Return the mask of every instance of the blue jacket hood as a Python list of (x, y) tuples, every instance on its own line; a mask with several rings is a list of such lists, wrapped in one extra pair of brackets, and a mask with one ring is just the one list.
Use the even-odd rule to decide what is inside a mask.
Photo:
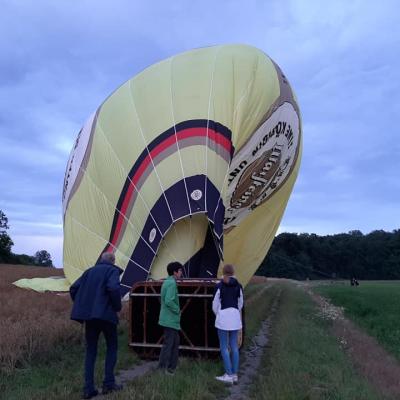
[(228, 287), (233, 287), (240, 286), (240, 285), (237, 279), (233, 276), (232, 275), (229, 279), (228, 283), (224, 283), (226, 282), (223, 280), (221, 280), (222, 284)]

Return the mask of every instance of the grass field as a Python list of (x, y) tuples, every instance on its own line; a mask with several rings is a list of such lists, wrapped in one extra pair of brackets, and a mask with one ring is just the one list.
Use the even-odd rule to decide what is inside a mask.
[[(257, 332), (263, 319), (271, 317), (270, 343), (263, 357), (262, 366), (255, 380), (249, 387), (252, 399), (311, 399), (361, 399), (366, 400), (383, 399), (369, 383), (354, 370), (349, 359), (331, 330), (331, 321), (322, 319), (317, 307), (305, 290), (295, 283), (258, 279), (246, 287), (246, 334), (245, 349), (252, 345), (252, 338)], [(39, 294), (14, 287), (11, 282), (21, 277), (54, 275), (54, 269), (36, 269), (0, 266), (0, 313), (1, 329), (8, 335), (0, 335), (0, 399), (15, 400), (74, 400), (80, 398), (83, 376), (84, 345), (81, 326), (69, 320), (71, 303), (68, 296), (58, 296), (54, 294)], [(173, 378), (155, 372), (134, 380), (126, 385), (123, 392), (106, 397), (110, 399), (204, 400), (222, 399), (229, 393), (224, 385), (213, 378), (223, 372), (220, 360), (201, 360), (181, 358), (178, 371)], [(127, 326), (125, 318), (126, 313), (122, 313), (122, 319), (119, 329), (119, 354), (117, 370), (139, 364), (139, 360), (127, 347)], [(346, 299), (347, 287), (324, 287), (317, 289), (327, 295), (336, 293), (339, 299)], [(375, 307), (381, 301), (381, 311), (391, 297), (381, 296), (373, 284), (369, 287), (375, 298)], [(96, 373), (97, 383), (101, 384), (105, 346), (101, 346)], [(359, 303), (351, 299), (355, 292), (361, 298), (363, 293), (369, 299), (367, 285), (363, 284), (350, 293), (350, 304)], [(271, 314), (271, 305), (279, 298), (276, 314)], [(387, 285), (386, 289), (395, 290), (396, 285)], [(359, 317), (361, 321), (371, 313), (365, 313)], [(394, 313), (395, 307), (390, 306), (387, 310)]]
[[(3, 364), (0, 376), (0, 399), (17, 400), (80, 399), (82, 385), (84, 346), (81, 326), (69, 320), (71, 302), (68, 296), (58, 296), (54, 294), (39, 294), (14, 287), (11, 282), (22, 277), (36, 276), (37, 271), (28, 267), (0, 267), (0, 278), (3, 283), (1, 294), (7, 301), (7, 307), (0, 309), (0, 315), (7, 315), (6, 324), (10, 334), (3, 338), (3, 345), (0, 349), (0, 359), (5, 360), (12, 353), (12, 349), (19, 346), (18, 359), (13, 365)], [(219, 360), (206, 361), (202, 360), (182, 359), (177, 373), (173, 379), (156, 373), (138, 379), (127, 385), (123, 393), (107, 397), (118, 399), (132, 398), (143, 399), (212, 399), (227, 392), (225, 387), (213, 378), (223, 372)], [(138, 363), (138, 358), (127, 347), (127, 324), (123, 313), (119, 331), (119, 352), (117, 369), (123, 369)], [(268, 311), (269, 302), (265, 301), (258, 309), (258, 313), (249, 314), (247, 321), (250, 333), (256, 331), (261, 320)], [(250, 303), (265, 287), (265, 279), (251, 286), (246, 294)], [(101, 384), (104, 356), (104, 346), (100, 346), (96, 372), (96, 380)], [(15, 338), (12, 334), (14, 326), (18, 326), (22, 341)], [(41, 276), (48, 276), (55, 273), (53, 269), (41, 269)], [(26, 343), (28, 337), (35, 351), (27, 351)], [(30, 325), (38, 326), (32, 335)], [(52, 324), (59, 328), (51, 328)]]
[(273, 323), (271, 344), (268, 351), (264, 355), (263, 364), (252, 390), (252, 399), (284, 400), (311, 399), (369, 400), (382, 398), (353, 368), (349, 360), (342, 350), (338, 341), (330, 332), (330, 321), (323, 319), (319, 316), (318, 308), (305, 291), (292, 284), (283, 284), (282, 288), (279, 311), (276, 315)]
[[(59, 296), (51, 293), (41, 294), (15, 287), (12, 282), (23, 277), (42, 277), (62, 275), (62, 271), (53, 268), (14, 266), (6, 266), (0, 265), (0, 399), (12, 400), (17, 399), (57, 399), (78, 398), (81, 390), (83, 371), (82, 363), (84, 348), (84, 342), (82, 326), (70, 320), (71, 301), (68, 295)], [(138, 359), (131, 353), (127, 353), (122, 345), (119, 352), (119, 367), (125, 367)], [(119, 331), (120, 337), (120, 343), (127, 343), (126, 324), (125, 320), (126, 310), (124, 310)], [(100, 351), (97, 375), (101, 376), (104, 351)]]
[(344, 308), (345, 316), (351, 319), (359, 326), (369, 334), (377, 339), (382, 346), (400, 361), (400, 282), (378, 282), (361, 282), (360, 286), (356, 287), (352, 287), (349, 285), (324, 285), (314, 289), (320, 294), (330, 299), (333, 304)]
[(21, 278), (42, 277), (62, 275), (62, 270), (51, 268), (0, 265), (0, 370), (7, 373), (12, 371), (16, 368), (24, 368), (33, 361), (41, 358), (46, 359), (55, 344), (70, 345), (81, 342), (81, 333), (79, 327), (69, 322), (70, 299), (66, 296), (59, 296), (47, 293), (39, 294), (32, 291), (22, 290), (16, 287), (11, 283)]

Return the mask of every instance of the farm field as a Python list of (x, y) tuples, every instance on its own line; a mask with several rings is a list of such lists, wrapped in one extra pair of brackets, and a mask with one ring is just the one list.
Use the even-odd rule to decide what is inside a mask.
[[(269, 317), (268, 344), (263, 353), (261, 366), (255, 377), (246, 387), (246, 398), (257, 399), (363, 399), (367, 400), (396, 398), (385, 396), (357, 370), (332, 329), (332, 321), (321, 316), (319, 307), (310, 296), (305, 285), (291, 281), (256, 278), (246, 289), (246, 340), (241, 362), (245, 369), (251, 368), (252, 360), (246, 356), (256, 345), (254, 340), (263, 320)], [(0, 399), (15, 400), (80, 399), (82, 386), (84, 345), (81, 326), (69, 320), (71, 302), (68, 295), (40, 294), (13, 287), (10, 282), (23, 277), (56, 275), (63, 272), (52, 269), (11, 266), (0, 266), (0, 319), (1, 323), (0, 350)], [(220, 399), (229, 398), (229, 389), (213, 378), (223, 372), (220, 360), (201, 360), (181, 358), (178, 371), (173, 378), (156, 372), (149, 373), (126, 384), (122, 392), (103, 398), (116, 399)], [(134, 367), (142, 362), (127, 348), (127, 335), (126, 310), (123, 309), (119, 331), (119, 351), (118, 370)], [(100, 351), (96, 374), (98, 384), (101, 384), (104, 351)]]
[(351, 287), (346, 281), (346, 285), (327, 285), (319, 286), (316, 291), (327, 298), (336, 306), (343, 307), (345, 316), (353, 321), (370, 335), (376, 338), (379, 343), (400, 361), (400, 320), (399, 316), (400, 304), (400, 282), (396, 281), (366, 281), (361, 283), (359, 287)]

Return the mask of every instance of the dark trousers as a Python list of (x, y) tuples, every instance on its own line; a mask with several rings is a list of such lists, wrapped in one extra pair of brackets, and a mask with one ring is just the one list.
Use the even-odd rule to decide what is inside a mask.
[(172, 328), (164, 327), (164, 342), (161, 351), (159, 359), (159, 363), (158, 368), (165, 368), (175, 370), (177, 366), (178, 361), (179, 349), (180, 338), (178, 330)]
[(107, 350), (106, 349), (105, 372), (103, 386), (110, 388), (115, 384), (114, 370), (117, 359), (118, 340), (117, 331), (117, 325), (107, 321), (101, 320), (91, 320), (85, 322), (86, 353), (85, 362), (85, 385), (84, 390), (90, 392), (94, 390), (94, 370), (97, 353), (98, 340), (101, 333), (103, 333), (105, 338)]

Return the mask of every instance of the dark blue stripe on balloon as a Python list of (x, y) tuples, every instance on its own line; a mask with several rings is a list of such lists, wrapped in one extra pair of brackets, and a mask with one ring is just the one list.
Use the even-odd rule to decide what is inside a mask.
[[(205, 179), (204, 175), (197, 175), (189, 178), (186, 178), (186, 182), (188, 193), (192, 213), (206, 212), (205, 201)], [(201, 193), (201, 197), (198, 199), (195, 195), (199, 190)]]
[(223, 231), (223, 224), (225, 213), (225, 207), (223, 203), (222, 199), (220, 199), (213, 219), (214, 221), (214, 228), (215, 232), (218, 237), (222, 237)]
[[(191, 128), (207, 128), (207, 126), (211, 129), (221, 134), (231, 142), (232, 133), (227, 127), (217, 122), (205, 119), (199, 119), (197, 120), (190, 120), (181, 122), (165, 131), (148, 144), (147, 149), (144, 149), (135, 162), (129, 173), (122, 190), (116, 206), (116, 210), (114, 215), (109, 238), (110, 243), (112, 239), (119, 219), (119, 211), (121, 208), (126, 194), (131, 183), (131, 181), (136, 172), (144, 160), (152, 150), (169, 137), (183, 130)], [(178, 211), (174, 209), (173, 215), (179, 215), (177, 214), (185, 215), (183, 211)], [(231, 159), (233, 155), (234, 151), (233, 144), (231, 144)], [(192, 204), (191, 204), (192, 212), (196, 212), (196, 203), (193, 209)], [(200, 207), (198, 211), (203, 211), (205, 208)], [(104, 251), (109, 247), (106, 245), (103, 251)], [(208, 207), (209, 212), (212, 209)], [(183, 200), (181, 205), (183, 208)], [(191, 199), (189, 203), (192, 203)]]
[(165, 195), (168, 201), (170, 208), (174, 221), (179, 219), (190, 214), (190, 212), (188, 200), (188, 196), (186, 191), (185, 184), (184, 180), (182, 180), (171, 187), (165, 191)]
[[(189, 195), (195, 190), (202, 190), (202, 197), (198, 200), (193, 200), (190, 196), (190, 202), (192, 209), (192, 213), (199, 212), (206, 212), (204, 201), (205, 197), (204, 192), (204, 184), (206, 181), (207, 193), (207, 205), (211, 208), (207, 216), (210, 221), (209, 232), (206, 239), (207, 245), (207, 253), (211, 251), (213, 247), (219, 251), (219, 258), (222, 258), (222, 237), (220, 240), (213, 232), (222, 232), (223, 217), (220, 217), (220, 212), (214, 213), (220, 197), (220, 193), (210, 180), (203, 175), (197, 175), (185, 178), (188, 189)], [(171, 219), (164, 195), (161, 195), (151, 210), (151, 213), (156, 221), (164, 237), (176, 219), (185, 217), (190, 215), (188, 207), (186, 192), (183, 179), (166, 190), (165, 195), (169, 200), (169, 204), (174, 217), (174, 221)], [(152, 264), (155, 256), (141, 238), (135, 247), (130, 258), (145, 269), (150, 270)], [(121, 283), (130, 287), (135, 283), (142, 280), (146, 280), (148, 274), (144, 270), (130, 260), (125, 270)], [(154, 250), (158, 249), (161, 243), (162, 238), (159, 234), (154, 222), (149, 214), (141, 234), (143, 238), (149, 242)], [(150, 234), (154, 228), (157, 234), (153, 237), (153, 242), (150, 243)], [(122, 289), (123, 295), (129, 290), (125, 285)], [(212, 274), (216, 273), (215, 267), (210, 266)], [(205, 274), (204, 269), (202, 269), (201, 276)], [(214, 215), (219, 218), (214, 220)]]

